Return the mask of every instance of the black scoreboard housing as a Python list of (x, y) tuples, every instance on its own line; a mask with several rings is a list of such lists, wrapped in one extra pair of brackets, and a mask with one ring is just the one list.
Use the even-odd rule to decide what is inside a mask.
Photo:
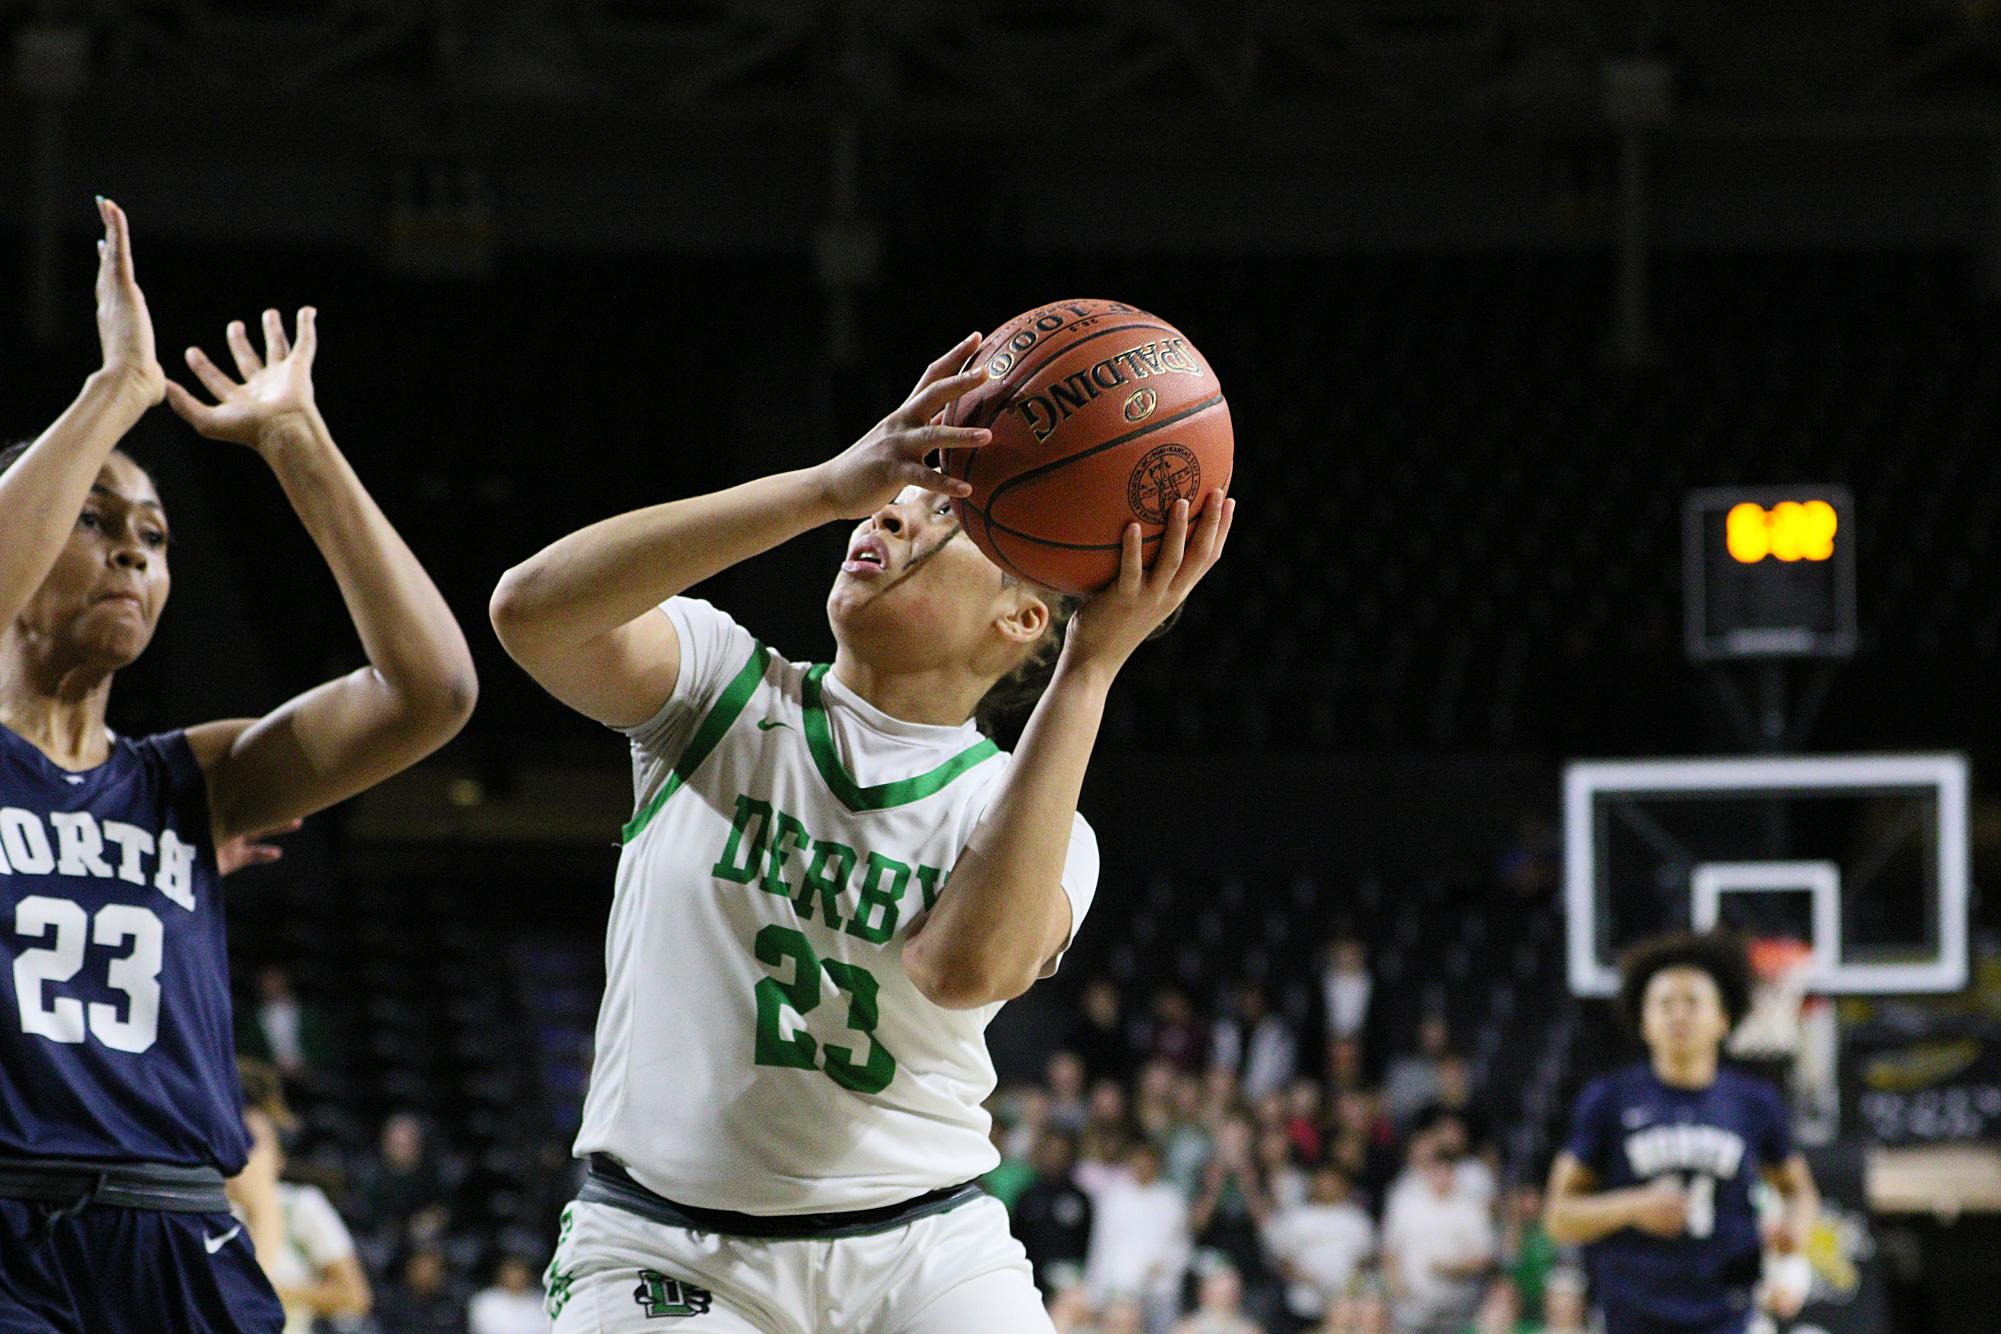
[[(1844, 486), (1802, 484), (1774, 487), (1738, 487), (1699, 489), (1688, 494), (1684, 508), (1684, 577), (1686, 650), (1696, 660), (1802, 657), (1847, 658), (1855, 652), (1857, 633), (1854, 512), (1851, 493)], [(1733, 507), (1748, 502), (1769, 510), (1786, 501), (1801, 502), (1820, 500), (1834, 507), (1838, 522), (1831, 555), (1827, 559), (1783, 561), (1771, 556), (1748, 564), (1733, 558), (1727, 546), (1727, 516)]]

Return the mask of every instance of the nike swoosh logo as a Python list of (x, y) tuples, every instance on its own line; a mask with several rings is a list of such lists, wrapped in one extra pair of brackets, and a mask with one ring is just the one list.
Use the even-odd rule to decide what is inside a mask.
[(208, 1254), (213, 1255), (218, 1253), (222, 1247), (243, 1231), (240, 1223), (221, 1236), (213, 1238), (204, 1235), (203, 1244)]
[(790, 724), (782, 720), (764, 719), (757, 722), (757, 729), (767, 731), (776, 728), (790, 728)]

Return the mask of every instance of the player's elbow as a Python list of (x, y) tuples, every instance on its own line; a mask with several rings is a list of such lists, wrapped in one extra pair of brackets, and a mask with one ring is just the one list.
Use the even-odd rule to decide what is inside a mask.
[(490, 597), (488, 607), (489, 621), (502, 644), (511, 654), (516, 652), (521, 637), (527, 633), (533, 622), (532, 599), (527, 588), (531, 578), (526, 565), (515, 565), (503, 574)]
[(1559, 1246), (1574, 1246), (1588, 1243), (1592, 1238), (1575, 1225), (1575, 1220), (1561, 1200), (1553, 1199), (1546, 1204), (1542, 1219), (1543, 1230), (1553, 1243)]
[(1033, 975), (1017, 976), (1019, 970), (997, 965), (991, 960), (929, 944), (921, 935), (907, 944), (902, 955), (905, 971), (922, 996), (941, 1009), (970, 1010), (1012, 999), (1026, 991), (1034, 979)]
[(460, 733), (474, 712), (478, 697), (478, 680), (468, 653), (462, 661), (447, 661), (431, 664), (427, 670), (407, 671), (395, 680), (392, 688), (396, 691), (396, 730), (402, 736), (433, 751)]

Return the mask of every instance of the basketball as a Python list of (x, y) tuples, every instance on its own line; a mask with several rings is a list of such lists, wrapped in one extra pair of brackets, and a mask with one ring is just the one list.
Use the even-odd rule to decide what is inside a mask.
[(985, 364), (990, 381), (958, 400), (947, 413), (947, 424), (986, 427), (993, 439), (981, 449), (949, 452), (945, 468), (974, 489), (954, 502), (961, 525), (981, 550), (1011, 575), (1074, 596), (1087, 596), (1112, 583), (1118, 572), (1122, 534), (1132, 521), (1140, 523), (1150, 566), (1175, 500), (1187, 498), (1198, 513), (1207, 494), (1230, 483), (1234, 438), (1229, 408), (1211, 366), (1179, 330), (1155, 316), (1120, 302), (1081, 298), (1042, 305), (1010, 320), (983, 341), (971, 364)]

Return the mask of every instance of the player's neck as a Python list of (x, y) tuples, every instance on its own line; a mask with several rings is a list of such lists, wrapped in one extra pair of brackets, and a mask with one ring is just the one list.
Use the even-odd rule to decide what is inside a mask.
[(72, 770), (93, 767), (108, 758), (109, 746), (105, 723), (112, 673), (78, 668), (62, 670), (29, 661), (16, 644), (8, 643), (0, 653), (0, 723), (32, 744), (58, 766)]
[(971, 718), (991, 683), (959, 667), (943, 667), (912, 671), (891, 671), (842, 649), (838, 651), (831, 672), (838, 681), (884, 714), (901, 721), (926, 725), (957, 726)]
[(1651, 1053), (1652, 1069), (1662, 1083), (1675, 1088), (1700, 1089), (1709, 1087), (1715, 1082), (1719, 1064), (1718, 1054), (1714, 1050), (1685, 1053), (1675, 1053), (1662, 1049)]

